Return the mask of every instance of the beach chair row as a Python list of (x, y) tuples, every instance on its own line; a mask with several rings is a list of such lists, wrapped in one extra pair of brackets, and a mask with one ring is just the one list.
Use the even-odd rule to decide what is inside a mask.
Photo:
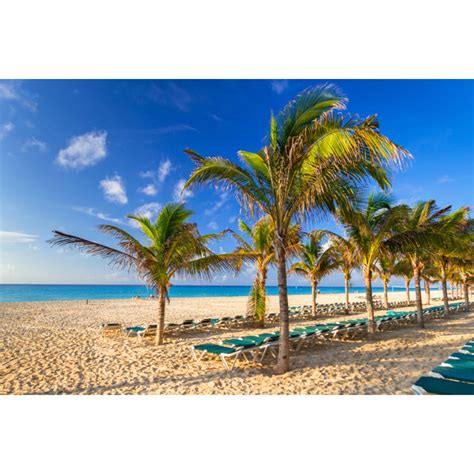
[[(195, 330), (217, 327), (224, 327), (239, 326), (245, 323), (249, 318), (243, 315), (238, 315), (233, 317), (212, 318), (208, 318), (197, 320), (188, 319), (180, 323), (169, 323), (165, 325), (164, 332), (167, 333), (172, 333), (184, 331)], [(101, 327), (104, 332), (115, 330), (120, 330), (125, 336), (135, 336), (140, 337), (155, 336), (157, 331), (157, 324), (142, 325), (134, 326), (123, 326), (118, 323), (103, 323)]]
[[(346, 307), (345, 303), (332, 303), (328, 304), (318, 304), (316, 308), (316, 314), (319, 316), (330, 316), (340, 314), (346, 312)], [(310, 305), (306, 305), (304, 306), (294, 306), (289, 308), (290, 317), (312, 317), (312, 309)], [(353, 302), (349, 304), (349, 313), (354, 313), (366, 311), (367, 307), (366, 302)], [(389, 308), (397, 308), (411, 305), (408, 301), (398, 301), (389, 303)], [(384, 305), (383, 301), (377, 300), (374, 303), (374, 309), (377, 310), (384, 309)], [(271, 313), (267, 315), (267, 320), (276, 320), (280, 317), (278, 313)]]
[(434, 394), (439, 395), (474, 395), (474, 340), (470, 340), (458, 351), (450, 355), (446, 360), (436, 367), (426, 376), (421, 377), (411, 386), (414, 393), (420, 395)]
[[(261, 362), (267, 353), (276, 355), (275, 349), (279, 342), (280, 332), (274, 331), (222, 340), (219, 344), (207, 343), (194, 345), (190, 348), (194, 360), (199, 361), (206, 356), (213, 356), (218, 357), (226, 369), (231, 370), (235, 367), (237, 360), (242, 359), (248, 361)], [(353, 338), (366, 333), (368, 322), (367, 318), (339, 321), (334, 323), (318, 324), (290, 329), (290, 346), (298, 352), (306, 343), (310, 344), (318, 339)], [(377, 330), (382, 330), (397, 325), (416, 321), (416, 311), (404, 312), (397, 312), (391, 311), (386, 314), (375, 318)], [(425, 308), (424, 315), (434, 317), (443, 313), (443, 307)], [(458, 303), (456, 307), (461, 307), (463, 303)]]

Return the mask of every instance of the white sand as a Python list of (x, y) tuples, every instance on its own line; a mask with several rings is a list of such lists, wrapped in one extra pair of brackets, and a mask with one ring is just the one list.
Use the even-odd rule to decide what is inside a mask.
[[(161, 347), (122, 336), (109, 337), (101, 335), (97, 325), (104, 321), (136, 325), (156, 322), (157, 301), (111, 300), (107, 301), (70, 302), (0, 303), (0, 393), (11, 394), (65, 393), (78, 394), (307, 394), (392, 394), (409, 393), (413, 382), (474, 336), (474, 314), (456, 314), (445, 320), (430, 321), (424, 331), (412, 326), (381, 333), (374, 342), (358, 341), (330, 341), (292, 355), (292, 372), (279, 377), (272, 375), (270, 358), (264, 365), (240, 364), (234, 372), (226, 372), (217, 361), (204, 361), (199, 365), (193, 362), (188, 348), (193, 344), (204, 342), (218, 342), (221, 338), (261, 332), (257, 329), (226, 329), (189, 333), (174, 337)], [(216, 298), (188, 298), (174, 299), (168, 309), (167, 321), (241, 314), (245, 312), (246, 298), (242, 297)], [(309, 304), (310, 296), (290, 296), (290, 305)], [(320, 295), (319, 302), (342, 301), (344, 295)], [(270, 297), (270, 309), (277, 311), (277, 297)], [(404, 298), (405, 293), (390, 294), (391, 299)], [(439, 292), (433, 291), (431, 297), (439, 297)], [(301, 321), (294, 325), (309, 324)]]

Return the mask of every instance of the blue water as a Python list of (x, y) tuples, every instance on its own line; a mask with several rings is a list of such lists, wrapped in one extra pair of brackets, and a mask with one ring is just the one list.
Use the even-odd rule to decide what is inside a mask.
[[(0, 284), (0, 302), (48, 301), (63, 300), (125, 299), (137, 296), (146, 298), (153, 294), (151, 290), (144, 286), (138, 285), (22, 285)], [(247, 296), (250, 291), (250, 286), (192, 286), (181, 285), (170, 288), (170, 297), (181, 297), (185, 298), (200, 297)], [(291, 286), (287, 288), (290, 295), (302, 295), (311, 294), (311, 288), (306, 286)], [(320, 294), (335, 293), (344, 293), (344, 287), (319, 287)], [(278, 295), (278, 287), (270, 286), (266, 288), (269, 295)], [(352, 287), (349, 292), (364, 294), (365, 290), (363, 287)], [(390, 288), (390, 291), (405, 291), (403, 287)], [(382, 288), (374, 288), (373, 292), (382, 292)]]

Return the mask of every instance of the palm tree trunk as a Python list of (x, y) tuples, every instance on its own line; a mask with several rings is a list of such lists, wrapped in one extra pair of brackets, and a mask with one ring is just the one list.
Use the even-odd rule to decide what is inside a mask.
[(261, 328), (265, 327), (266, 305), (266, 283), (267, 269), (262, 267), (261, 272), (261, 279), (260, 283), (261, 287), (261, 295), (263, 300), (262, 303), (262, 313), (260, 316), (260, 324)]
[(417, 320), (420, 328), (424, 328), (425, 326), (424, 322), (422, 302), (420, 274), (421, 274), (421, 270), (420, 265), (416, 264), (413, 266), (414, 274), (415, 294), (416, 298)]
[(442, 288), (442, 292), (444, 308), (444, 315), (446, 318), (449, 314), (448, 290), (447, 285), (447, 280), (445, 274), (445, 273), (442, 269), (441, 280)]
[(346, 306), (345, 310), (346, 314), (349, 314), (350, 310), (349, 293), (349, 284), (350, 278), (348, 274), (346, 273), (344, 274), (345, 284), (345, 306)]
[(312, 315), (315, 320), (317, 315), (316, 309), (317, 311), (317, 282), (315, 278), (311, 278), (312, 301)]
[(424, 287), (426, 298), (426, 305), (430, 305), (431, 303), (430, 284), (429, 280), (425, 279), (424, 280)]
[(375, 328), (374, 310), (372, 291), (372, 271), (368, 268), (364, 269), (364, 273), (366, 292), (366, 299), (368, 318), (368, 338), (370, 339), (374, 338), (376, 326)]
[(407, 300), (408, 304), (411, 304), (410, 287), (411, 278), (405, 278), (406, 286), (406, 292)]
[(451, 290), (451, 298), (454, 299), (455, 297), (454, 290), (454, 286), (453, 281), (450, 282)]
[(164, 334), (165, 313), (166, 297), (166, 289), (160, 287), (159, 292), (159, 303), (158, 320), (158, 324), (155, 341), (155, 345), (159, 345), (163, 344)]
[(290, 369), (289, 358), (289, 316), (288, 303), (287, 280), (286, 255), (285, 256), (284, 240), (282, 239), (281, 234), (276, 236), (275, 248), (277, 260), (277, 268), (278, 282), (280, 317), (280, 329), (279, 348), (277, 364), (274, 369), (275, 374), (282, 374), (288, 372)]
[(384, 278), (383, 280), (384, 296), (384, 308), (388, 310), (389, 309), (388, 296), (388, 280)]
[(464, 296), (465, 302), (465, 310), (468, 311), (469, 309), (469, 288), (468, 281), (466, 276), (464, 276), (463, 279)]

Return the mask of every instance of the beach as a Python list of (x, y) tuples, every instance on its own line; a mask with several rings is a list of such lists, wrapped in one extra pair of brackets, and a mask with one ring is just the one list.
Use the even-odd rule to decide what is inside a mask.
[[(155, 300), (114, 300), (0, 303), (0, 393), (5, 394), (409, 394), (411, 384), (474, 336), (474, 312), (453, 314), (446, 320), (428, 321), (425, 331), (411, 325), (379, 333), (376, 340), (323, 341), (315, 347), (292, 353), (292, 371), (282, 376), (272, 376), (272, 358), (259, 365), (239, 362), (235, 371), (227, 372), (217, 359), (194, 362), (190, 350), (191, 345), (261, 332), (261, 329), (249, 328), (217, 329), (184, 333), (169, 337), (165, 345), (156, 348), (152, 342), (119, 335), (104, 336), (98, 327), (101, 322), (117, 322), (127, 325), (156, 323), (158, 305)], [(212, 298), (175, 298), (167, 308), (167, 322), (179, 322), (185, 319), (238, 315), (245, 313), (246, 297), (216, 297)], [(343, 301), (344, 295), (318, 295), (318, 303)], [(290, 305), (310, 304), (308, 295), (290, 296)], [(278, 311), (278, 298), (273, 296), (269, 298), (269, 311)], [(404, 299), (405, 292), (390, 294), (390, 300)], [(345, 316), (319, 318), (325, 322), (340, 320)], [(291, 326), (307, 325), (309, 320), (295, 320)], [(353, 301), (363, 301), (363, 294), (350, 296)], [(432, 291), (432, 299), (441, 297), (439, 291)]]

